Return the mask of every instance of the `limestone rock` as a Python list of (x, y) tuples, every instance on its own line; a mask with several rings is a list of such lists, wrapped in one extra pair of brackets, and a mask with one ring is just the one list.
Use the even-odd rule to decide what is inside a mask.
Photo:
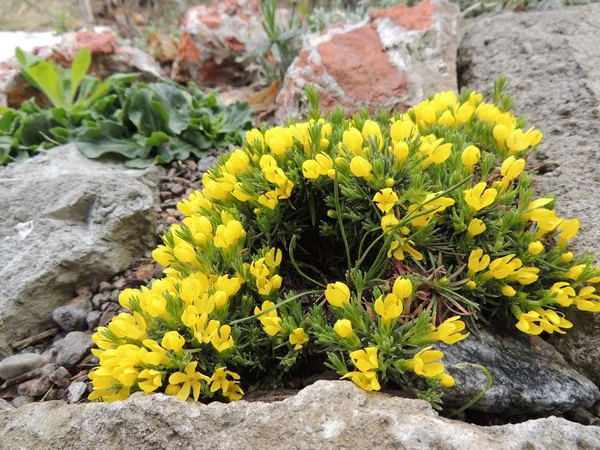
[[(477, 90), (490, 91), (494, 79), (505, 73), (509, 82), (507, 91), (515, 97), (514, 113), (531, 119), (531, 124), (546, 133), (531, 165), (544, 164), (535, 178), (535, 187), (539, 195), (553, 193), (558, 196), (556, 208), (563, 218), (579, 217), (582, 228), (573, 246), (580, 251), (594, 251), (600, 256), (600, 171), (598, 143), (600, 132), (600, 48), (598, 44), (598, 29), (600, 25), (600, 4), (593, 4), (547, 11), (482, 17), (472, 21), (465, 28), (459, 51), (459, 71), (462, 75), (460, 84)], [(600, 386), (600, 315), (570, 309), (566, 317), (576, 325), (563, 336), (552, 337), (551, 342), (577, 370)]]
[[(108, 30), (98, 33), (84, 30), (76, 32), (65, 33), (59, 43), (49, 46), (38, 47), (33, 50), (34, 55), (42, 59), (53, 62), (62, 67), (69, 67), (77, 53), (84, 46), (89, 48), (92, 55), (91, 73), (100, 77), (105, 78), (114, 73), (141, 73), (141, 79), (148, 82), (165, 77), (160, 65), (151, 56), (136, 48), (119, 44), (114, 34)], [(0, 63), (0, 96), (3, 104), (11, 107), (18, 108), (22, 102), (32, 97), (36, 97), (36, 103), (40, 106), (50, 106), (43, 94), (31, 86), (20, 74), (20, 67), (15, 57)]]
[(164, 170), (158, 167), (144, 171), (127, 170), (121, 165), (89, 160), (79, 153), (75, 146), (65, 146), (50, 150), (21, 164), (14, 164), (0, 170), (0, 252), (5, 260), (0, 272), (0, 357), (7, 355), (10, 343), (37, 333), (51, 325), (51, 311), (71, 300), (75, 287), (106, 278), (126, 269), (136, 256), (155, 246), (155, 209), (159, 191), (154, 187)]
[(266, 37), (260, 21), (261, 17), (258, 0), (228, 0), (226, 1), (215, 1), (209, 5), (200, 5), (187, 10), (180, 28), (182, 32), (180, 39), (177, 56), (172, 69), (171, 78), (178, 82), (193, 81), (201, 85), (212, 86), (219, 84), (229, 84), (240, 85), (248, 81), (248, 74), (244, 69), (249, 64), (235, 60), (245, 54), (247, 48), (251, 42)]
[(41, 367), (48, 362), (51, 358), (49, 354), (43, 355), (32, 353), (22, 353), (20, 354), (10, 356), (0, 361), (0, 378), (7, 380)]
[(464, 363), (478, 364), (485, 367), (492, 375), (493, 383), (491, 388), (471, 409), (488, 412), (512, 415), (526, 414), (539, 415), (559, 414), (577, 407), (587, 408), (592, 406), (600, 397), (599, 389), (589, 380), (571, 368), (554, 348), (537, 336), (529, 336), (519, 332), (497, 331), (489, 328), (479, 330), (479, 336), (472, 335), (467, 339), (452, 345), (435, 344), (444, 354), (443, 362), (449, 372), (456, 380), (455, 386), (445, 390), (443, 399), (444, 405), (463, 406), (486, 387), (487, 379), (482, 371), (471, 366), (461, 367)]
[(288, 70), (281, 90), (277, 98), (278, 110), (276, 118), (280, 121), (289, 116), (301, 117), (307, 108), (303, 89), (306, 84), (311, 84), (321, 91), (321, 106), (323, 111), (330, 111), (341, 105), (348, 112), (353, 112), (364, 106), (374, 109), (381, 107), (391, 109), (404, 110), (437, 91), (456, 90), (456, 54), (458, 43), (457, 29), (459, 17), (459, 7), (444, 0), (425, 0), (411, 9), (402, 3), (387, 9), (372, 11), (369, 18), (362, 22), (341, 26), (333, 26), (319, 34), (306, 36), (300, 53)]
[(56, 362), (59, 365), (67, 367), (73, 367), (85, 356), (86, 356), (94, 345), (91, 338), (91, 335), (80, 331), (75, 331), (68, 334), (57, 345), (58, 351)]
[(0, 413), (0, 441), (7, 448), (45, 449), (50, 448), (125, 448), (173, 449), (193, 447), (200, 449), (278, 449), (287, 448), (310, 449), (335, 449), (344, 448), (377, 449), (403, 448), (410, 449), (455, 449), (520, 450), (525, 448), (569, 450), (600, 447), (600, 428), (588, 427), (553, 417), (519, 424), (484, 428), (442, 418), (424, 401), (393, 397), (377, 393), (367, 394), (349, 382), (335, 381), (320, 381), (282, 402), (266, 403), (240, 401), (230, 404), (214, 403), (207, 405), (183, 403), (172, 397), (137, 394), (125, 402), (109, 403), (91, 403), (67, 406), (62, 402), (52, 401)]

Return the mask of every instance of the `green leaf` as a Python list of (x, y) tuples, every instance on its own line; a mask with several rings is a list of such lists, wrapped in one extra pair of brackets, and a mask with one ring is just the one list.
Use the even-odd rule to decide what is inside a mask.
[(45, 94), (55, 107), (63, 107), (67, 106), (65, 102), (63, 80), (61, 73), (55, 65), (42, 60), (41, 60), (32, 66), (21, 69), (25, 73), (34, 81), (34, 85)]
[(86, 122), (71, 134), (69, 141), (77, 144), (78, 150), (88, 158), (95, 159), (107, 154), (117, 154), (129, 159), (142, 158), (146, 158), (151, 151), (151, 147), (142, 147), (129, 136), (127, 128), (120, 124), (107, 120), (94, 123)]
[(160, 103), (153, 101), (153, 94), (150, 90), (142, 88), (138, 88), (131, 98), (129, 107), (126, 113), (129, 119), (142, 134), (149, 135), (156, 131), (169, 131), (168, 123), (169, 121), (169, 115), (165, 108)]
[(192, 97), (185, 91), (174, 84), (169, 82), (162, 81), (150, 84), (149, 87), (155, 94), (155, 100), (160, 102), (166, 109), (169, 116), (169, 120), (168, 125), (172, 132), (177, 135), (181, 134), (188, 126), (191, 115)]
[(19, 115), (16, 111), (12, 110), (8, 110), (8, 111), (4, 113), (0, 118), (0, 135), (12, 135), (15, 131), (19, 121)]
[(39, 145), (47, 141), (52, 135), (50, 130), (58, 125), (59, 125), (52, 117), (50, 111), (45, 111), (30, 115), (22, 119), (21, 126), (22, 133), (20, 143), (26, 147)]
[(70, 103), (73, 104), (77, 90), (80, 84), (84, 78), (88, 71), (91, 63), (91, 53), (88, 47), (82, 47), (74, 59), (71, 68)]
[(244, 130), (250, 129), (252, 125), (252, 110), (248, 103), (236, 102), (236, 103), (229, 105), (226, 110), (224, 116), (225, 119), (219, 130), (222, 133), (235, 133)]

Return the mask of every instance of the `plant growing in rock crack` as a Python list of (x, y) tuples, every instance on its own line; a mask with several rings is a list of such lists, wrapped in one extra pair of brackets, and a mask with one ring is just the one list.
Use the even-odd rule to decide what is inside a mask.
[(436, 341), (452, 344), (466, 337), (465, 320), (472, 328), (495, 320), (530, 334), (562, 332), (571, 326), (560, 310), (573, 305), (584, 311), (600, 311), (600, 301), (588, 283), (599, 280), (591, 255), (577, 256), (567, 250), (568, 241), (575, 236), (580, 222), (556, 216), (553, 197), (534, 199), (530, 175), (524, 171), (527, 157), (541, 141), (542, 133), (534, 129), (524, 130), (525, 122), (508, 112), (512, 99), (502, 93), (504, 79), (496, 83), (492, 103), (485, 103), (481, 94), (468, 90), (438, 93), (402, 114), (381, 112), (375, 117), (364, 111), (347, 120), (340, 109), (321, 118), (318, 95), (309, 87), (306, 92), (312, 107), (309, 121), (247, 132), (244, 147), (224, 156), (203, 177), (204, 188), (177, 206), (186, 217), (182, 225), (173, 225), (152, 257), (166, 267), (164, 279), (154, 281), (148, 288), (123, 290), (119, 302), (132, 313), (123, 313), (94, 335), (100, 367), (90, 373), (94, 390), (89, 398), (110, 401), (126, 398), (134, 391), (164, 392), (182, 399), (241, 398), (244, 387), (273, 386), (286, 376), (311, 369), (311, 362), (321, 361), (365, 390), (379, 390), (383, 384), (397, 385), (435, 404), (439, 399), (438, 387), (455, 384), (440, 361), (443, 353), (430, 347)]
[(115, 74), (103, 81), (87, 74), (91, 63), (89, 49), (83, 48), (74, 59), (71, 69), (60, 70), (52, 63), (37, 59), (32, 55), (17, 49), (17, 55), (24, 77), (34, 86), (44, 93), (54, 107), (43, 110), (31, 99), (23, 103), (19, 110), (0, 108), (0, 166), (15, 161), (21, 161), (38, 152), (40, 147), (47, 148), (66, 143), (76, 143), (78, 148), (86, 157), (95, 159), (109, 154), (121, 157), (129, 167), (141, 168), (186, 159), (192, 154), (199, 158), (207, 154), (210, 149), (227, 147), (231, 144), (241, 143), (241, 133), (251, 127), (251, 110), (248, 104), (238, 102), (228, 106), (221, 105), (215, 94), (205, 95), (192, 83), (187, 90), (173, 83), (162, 81), (148, 84), (136, 83), (137, 74)]

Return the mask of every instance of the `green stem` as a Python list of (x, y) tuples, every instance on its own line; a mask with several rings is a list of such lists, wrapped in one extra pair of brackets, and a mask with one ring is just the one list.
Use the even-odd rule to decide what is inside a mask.
[(464, 363), (453, 366), (459, 368), (464, 368), (470, 366), (477, 368), (483, 371), (487, 378), (487, 384), (485, 388), (475, 396), (467, 403), (446, 417), (450, 418), (462, 412), (480, 400), (483, 396), (492, 386), (493, 381), (492, 376), (488, 369), (483, 366), (478, 364), (468, 363)]
[(326, 285), (317, 281), (304, 273), (299, 267), (296, 262), (293, 253), (295, 247), (296, 239), (296, 235), (294, 235), (291, 240), (289, 249), (290, 259), (294, 267), (300, 276), (313, 283), (321, 287), (326, 288)]
[(351, 257), (350, 252), (349, 245), (346, 236), (342, 217), (341, 212), (341, 207), (339, 199), (339, 189), (338, 176), (338, 172), (336, 169), (335, 173), (334, 184), (334, 197), (336, 209), (336, 213), (338, 220), (341, 234), (345, 248), (347, 260), (348, 269), (347, 276), (348, 277), (347, 282), (349, 282), (350, 273), (352, 269)]
[(259, 313), (243, 318), (235, 320), (229, 323), (230, 326), (244, 322), (252, 319), (257, 318), (274, 310), (288, 303), (304, 296), (322, 292), (319, 290), (313, 290), (311, 291), (306, 291), (302, 293), (293, 296)]

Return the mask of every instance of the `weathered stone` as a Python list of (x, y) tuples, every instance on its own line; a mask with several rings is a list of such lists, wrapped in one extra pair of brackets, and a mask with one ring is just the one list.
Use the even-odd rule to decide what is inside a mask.
[[(69, 67), (79, 50), (84, 46), (90, 49), (92, 56), (92, 63), (90, 72), (104, 79), (114, 73), (140, 73), (143, 81), (154, 81), (165, 76), (159, 64), (150, 56), (137, 48), (120, 45), (112, 32), (106, 31), (99, 33), (85, 30), (63, 34), (60, 42), (54, 45), (34, 48), (33, 54), (41, 59), (53, 62), (62, 67)], [(34, 96), (39, 106), (49, 106), (46, 98), (36, 89), (30, 86), (28, 82), (21, 76), (18, 61), (14, 57), (0, 64), (0, 96), (8, 106), (18, 108), (22, 102)]]
[(90, 330), (94, 330), (98, 325), (101, 315), (101, 311), (92, 311), (87, 315), (86, 320), (87, 325)]
[(67, 334), (57, 347), (58, 349), (58, 354), (56, 360), (57, 365), (68, 367), (74, 367), (91, 349), (94, 345), (91, 338), (91, 335), (80, 331), (76, 331)]
[(33, 397), (23, 396), (19, 396), (14, 398), (12, 402), (15, 408), (19, 408), (27, 404), (33, 403), (36, 399)]
[[(482, 17), (473, 21), (466, 26), (459, 53), (460, 84), (475, 89), (488, 91), (499, 74), (506, 74), (509, 83), (507, 91), (515, 96), (514, 112), (532, 120), (531, 124), (546, 133), (531, 165), (543, 165), (535, 177), (535, 188), (540, 196), (550, 192), (557, 195), (556, 209), (563, 218), (579, 217), (582, 230), (573, 242), (575, 250), (600, 252), (600, 166), (597, 162), (597, 143), (600, 132), (600, 48), (597, 44), (600, 24), (600, 5), (596, 4), (541, 12)], [(577, 370), (600, 386), (600, 315), (577, 311), (573, 307), (566, 312), (567, 319), (575, 323), (566, 335), (553, 337), (551, 342)]]
[(71, 384), (67, 390), (67, 401), (71, 404), (76, 403), (82, 399), (86, 395), (88, 388), (88, 383), (78, 381)]
[(459, 7), (444, 0), (426, 0), (412, 8), (399, 4), (391, 8), (373, 11), (369, 18), (359, 23), (332, 27), (319, 34), (306, 36), (300, 53), (288, 70), (281, 90), (277, 98), (277, 120), (282, 121), (289, 116), (301, 117), (305, 112), (307, 103), (302, 89), (307, 84), (311, 84), (321, 91), (321, 108), (327, 112), (341, 105), (348, 112), (354, 112), (364, 106), (374, 109), (381, 107), (400, 110), (404, 110), (437, 91), (456, 90), (456, 51), (458, 44), (457, 30), (459, 15)]
[(90, 403), (68, 406), (61, 402), (45, 402), (0, 414), (0, 441), (8, 448), (96, 448), (100, 442), (103, 448), (138, 448), (142, 441), (145, 448), (175, 449), (193, 447), (201, 449), (280, 449), (284, 448), (325, 449), (355, 448), (360, 449), (455, 449), (520, 450), (528, 448), (569, 450), (600, 447), (600, 428), (588, 427), (557, 418), (534, 420), (514, 425), (481, 427), (442, 418), (424, 401), (393, 397), (377, 393), (365, 393), (349, 382), (319, 381), (292, 397), (280, 402), (268, 403), (239, 401), (231, 404), (212, 403), (208, 406), (180, 402), (176, 399), (159, 394), (150, 396), (137, 394), (125, 402), (109, 403)]
[(492, 388), (470, 408), (481, 411), (511, 415), (526, 414), (545, 415), (562, 413), (577, 407), (591, 407), (600, 397), (600, 392), (592, 382), (571, 368), (554, 348), (537, 336), (529, 336), (519, 332), (493, 330), (488, 328), (479, 330), (479, 336), (472, 335), (467, 339), (452, 345), (435, 344), (444, 354), (444, 363), (449, 373), (457, 380), (455, 386), (444, 390), (444, 405), (463, 406), (486, 387), (487, 379), (482, 370), (463, 364), (468, 363), (481, 365), (491, 373), (493, 381)]
[(13, 411), (14, 408), (15, 407), (3, 399), (0, 398), (0, 413)]
[(58, 367), (55, 371), (48, 376), (48, 379), (55, 385), (63, 388), (69, 386), (70, 382), (71, 376), (70, 372), (64, 367)]
[(36, 397), (44, 395), (52, 386), (52, 382), (46, 377), (42, 377), (33, 379), (20, 384), (18, 387), (18, 393), (20, 396), (31, 397)]
[[(265, 39), (266, 35), (261, 24), (262, 17), (258, 0), (228, 0), (226, 1), (215, 1), (209, 5), (200, 5), (187, 10), (181, 24), (181, 35), (176, 59), (172, 67), (171, 78), (179, 82), (194, 81), (202, 85), (215, 86), (220, 84), (243, 85), (253, 80), (253, 74), (247, 70), (252, 61), (246, 58), (246, 49)], [(277, 21), (287, 20), (289, 13), (284, 8), (277, 8)]]
[(8, 344), (48, 328), (51, 311), (68, 301), (75, 287), (86, 284), (92, 280), (106, 278), (127, 268), (136, 256), (155, 245), (155, 202), (158, 198), (157, 184), (163, 169), (155, 168), (145, 171), (126, 170), (122, 165), (88, 160), (72, 145), (53, 149), (21, 164), (14, 164), (0, 169), (0, 249), (5, 261), (0, 270), (0, 356), (8, 355)]
[(5, 379), (13, 378), (25, 373), (43, 366), (45, 364), (50, 361), (51, 357), (49, 354), (41, 355), (33, 353), (23, 353), (11, 356), (10, 356), (0, 361), (0, 378)]
[(52, 318), (60, 327), (63, 332), (68, 332), (87, 329), (87, 316), (92, 310), (92, 303), (87, 299), (83, 297), (77, 297), (67, 304), (54, 309), (52, 312)]

